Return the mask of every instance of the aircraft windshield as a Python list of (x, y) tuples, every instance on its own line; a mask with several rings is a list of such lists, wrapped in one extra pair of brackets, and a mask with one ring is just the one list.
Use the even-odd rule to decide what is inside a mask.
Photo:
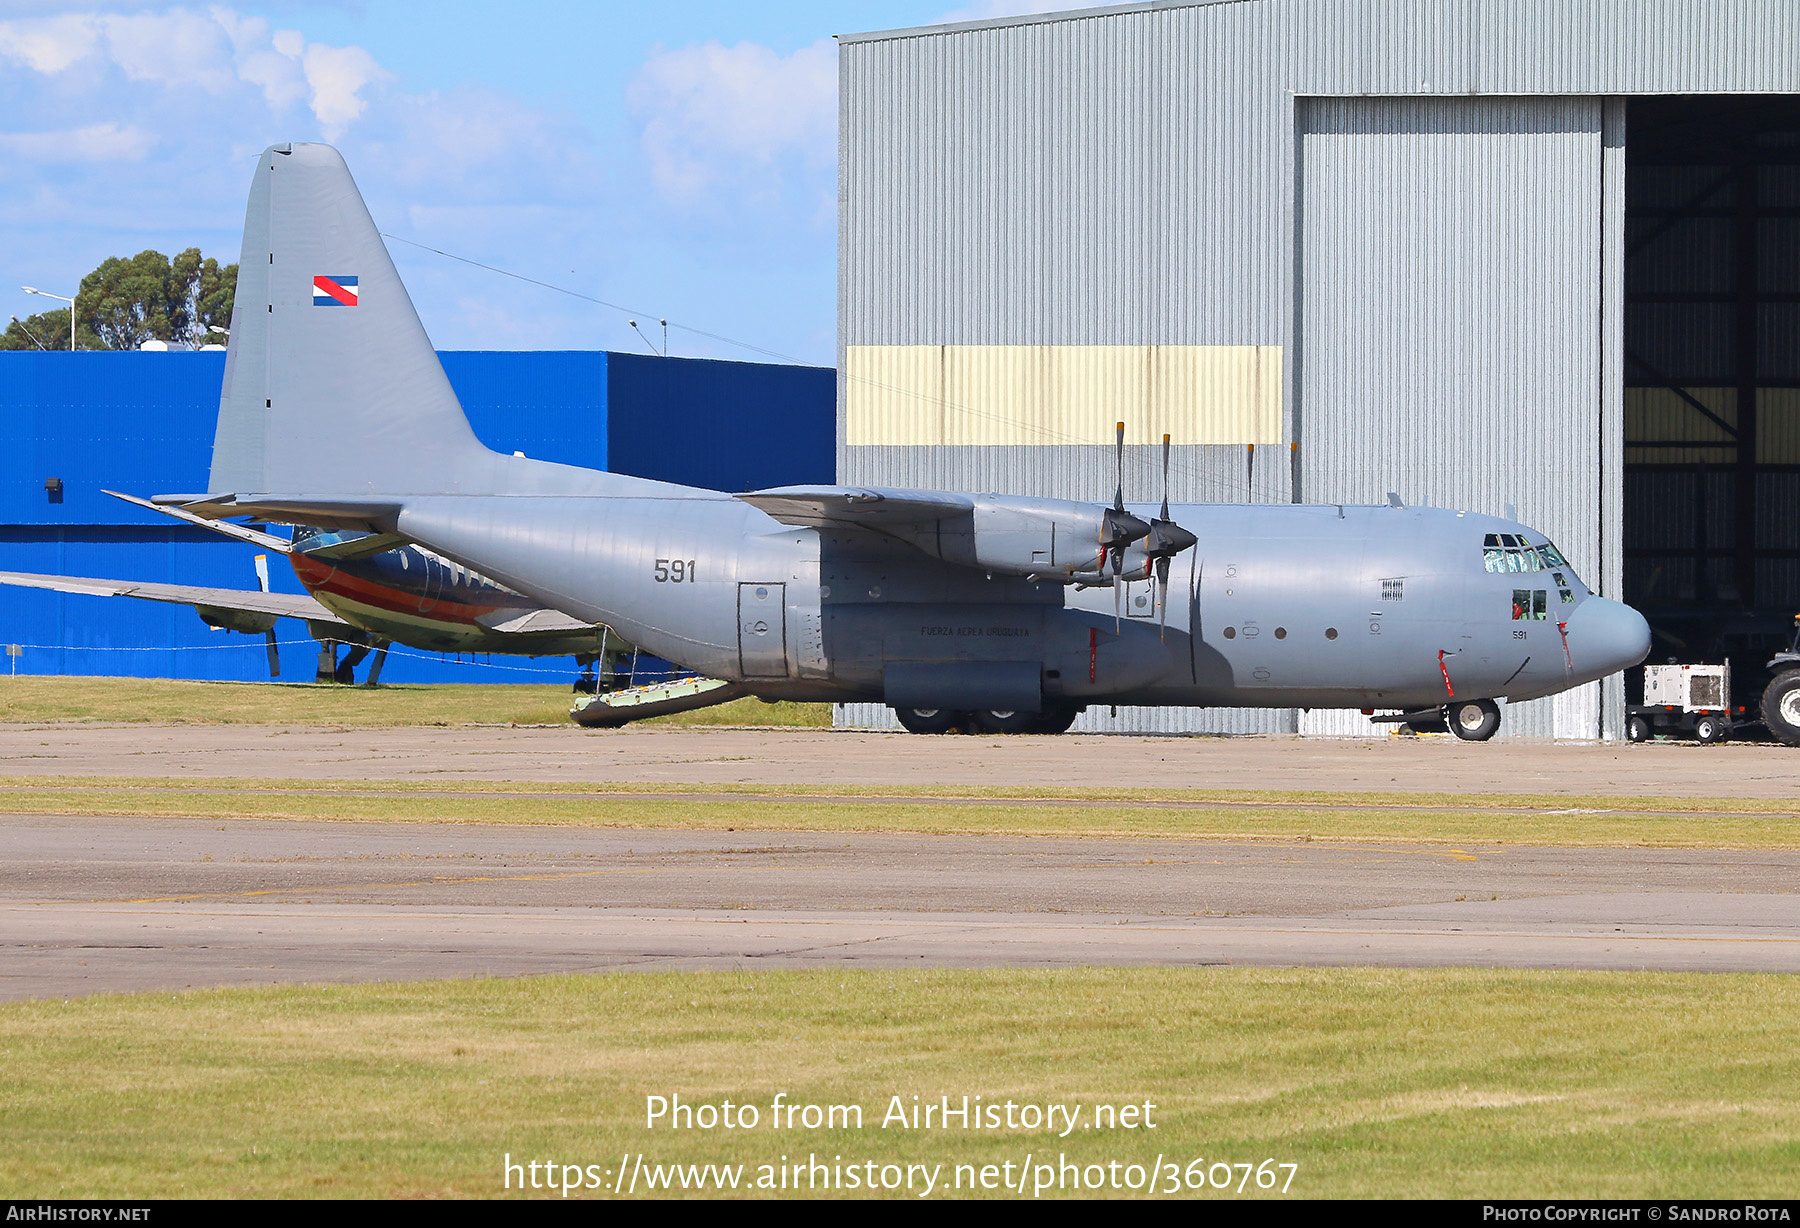
[(1532, 572), (1568, 566), (1566, 559), (1549, 541), (1534, 543), (1523, 535), (1509, 534), (1486, 534), (1483, 548), (1484, 570), (1490, 573), (1517, 573)]

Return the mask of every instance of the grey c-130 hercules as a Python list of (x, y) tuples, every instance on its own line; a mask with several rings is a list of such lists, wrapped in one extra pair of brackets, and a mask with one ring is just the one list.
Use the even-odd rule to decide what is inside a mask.
[(343, 160), (330, 146), (290, 144), (264, 151), (253, 181), (208, 495), (159, 496), (207, 517), (244, 515), (391, 534), (458, 561), (566, 614), (610, 626), (645, 650), (768, 699), (886, 702), (913, 731), (943, 731), (966, 719), (992, 731), (1062, 731), (1086, 705), (1111, 704), (1387, 709), (1417, 724), (1441, 719), (1465, 739), (1490, 738), (1500, 722), (1496, 701), (1543, 697), (1627, 668), (1647, 655), (1649, 628), (1633, 609), (1591, 593), (1548, 540), (1510, 519), (1433, 508), (1278, 505), (1124, 506), (1002, 495), (843, 487), (792, 487), (733, 495), (493, 453), (474, 437)]

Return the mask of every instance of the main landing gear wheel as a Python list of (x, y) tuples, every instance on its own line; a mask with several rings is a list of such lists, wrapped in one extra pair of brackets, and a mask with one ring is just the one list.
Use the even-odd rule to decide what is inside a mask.
[(990, 734), (1023, 734), (1040, 732), (1043, 716), (1037, 713), (1007, 710), (978, 710), (969, 714), (978, 732)]
[(993, 734), (1026, 734), (1053, 735), (1066, 732), (1079, 714), (1080, 709), (1068, 706), (1054, 706), (1036, 714), (1001, 710), (978, 710), (969, 714), (977, 732)]
[(1625, 731), (1627, 741), (1633, 743), (1644, 743), (1650, 740), (1653, 732), (1649, 721), (1645, 717), (1635, 715), (1628, 718)]
[(1764, 692), (1761, 709), (1764, 723), (1772, 735), (1779, 741), (1788, 746), (1800, 747), (1800, 670), (1787, 670), (1771, 680)]
[(1445, 717), (1450, 729), (1458, 738), (1468, 741), (1484, 741), (1492, 738), (1498, 730), (1500, 723), (1500, 714), (1497, 705), (1491, 700), (1482, 699), (1469, 701), (1457, 701), (1446, 706)]
[(958, 710), (944, 709), (895, 708), (894, 712), (901, 725), (909, 732), (917, 734), (945, 734), (957, 729), (965, 723), (966, 714)]
[(1696, 719), (1694, 730), (1696, 739), (1703, 743), (1716, 743), (1724, 741), (1730, 736), (1730, 726), (1724, 719), (1709, 715), (1703, 715)]

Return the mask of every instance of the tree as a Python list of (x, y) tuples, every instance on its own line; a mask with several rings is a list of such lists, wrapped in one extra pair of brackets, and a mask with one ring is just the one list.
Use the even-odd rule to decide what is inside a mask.
[[(59, 308), (52, 311), (37, 314), (22, 319), (13, 317), (4, 333), (0, 335), (0, 350), (32, 350), (67, 351), (70, 343), (69, 324), (69, 308)], [(79, 349), (107, 349), (85, 320), (79, 323), (76, 340)]]
[[(220, 339), (209, 331), (209, 325), (229, 326), (235, 294), (237, 265), (220, 266), (214, 258), (202, 258), (199, 248), (188, 248), (172, 259), (150, 249), (130, 258), (110, 257), (82, 280), (77, 296), (77, 349), (137, 349), (145, 340), (158, 339), (178, 348), (197, 347)], [(10, 325), (0, 339), (0, 349), (62, 349), (68, 346), (69, 313), (67, 308), (36, 315)]]

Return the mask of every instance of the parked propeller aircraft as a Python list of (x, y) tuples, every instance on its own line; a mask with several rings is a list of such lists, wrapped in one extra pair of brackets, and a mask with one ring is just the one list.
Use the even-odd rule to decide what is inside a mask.
[[(267, 637), (270, 676), (280, 676), (275, 623), (280, 616), (301, 619), (321, 645), (319, 680), (354, 683), (354, 669), (373, 650), (367, 685), (376, 684), (391, 642), (434, 652), (575, 657), (582, 671), (576, 689), (595, 690), (594, 663), (631, 649), (605, 629), (550, 609), (452, 561), (390, 535), (326, 531), (303, 525), (290, 540), (243, 525), (204, 518), (111, 490), (113, 496), (286, 556), (308, 595), (270, 592), (266, 555), (257, 555), (258, 591), (0, 571), (0, 584), (192, 605), (207, 624), (222, 629)], [(339, 645), (350, 649), (340, 660)]]
[(159, 496), (157, 502), (208, 517), (246, 515), (376, 533), (418, 544), (550, 606), (611, 627), (646, 650), (769, 699), (886, 702), (915, 731), (946, 730), (967, 717), (986, 730), (1061, 730), (1088, 704), (1379, 708), (1416, 723), (1444, 720), (1464, 739), (1490, 738), (1500, 722), (1496, 700), (1530, 700), (1600, 678), (1641, 661), (1650, 646), (1646, 622), (1631, 608), (1593, 594), (1545, 537), (1507, 518), (1425, 508), (1276, 505), (1128, 507), (1117, 490), (1112, 505), (1003, 495), (844, 487), (796, 487), (733, 495), (492, 453), (474, 437), (342, 158), (329, 146), (296, 144), (265, 150), (253, 178), (209, 494)]

